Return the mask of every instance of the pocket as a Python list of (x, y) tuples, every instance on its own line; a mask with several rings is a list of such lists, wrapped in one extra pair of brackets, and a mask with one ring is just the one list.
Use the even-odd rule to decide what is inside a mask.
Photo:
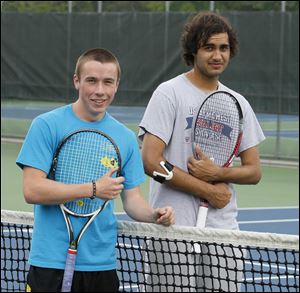
[(32, 292), (31, 289), (30, 285), (27, 283), (26, 282), (26, 287), (25, 292)]

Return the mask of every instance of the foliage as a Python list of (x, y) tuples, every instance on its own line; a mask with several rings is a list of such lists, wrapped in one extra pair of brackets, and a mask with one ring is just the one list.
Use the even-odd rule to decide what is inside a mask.
[[(1, 11), (35, 12), (41, 13), (50, 12), (68, 12), (68, 2), (72, 2), (72, 12), (97, 12), (98, 4), (101, 2), (103, 12), (139, 11), (162, 12), (166, 10), (166, 2), (168, 1), (1, 1)], [(170, 7), (170, 11), (175, 12), (194, 12), (202, 10), (210, 10), (210, 2), (214, 2), (214, 7), (217, 12), (228, 11), (281, 11), (281, 1), (169, 1)], [(286, 11), (299, 11), (299, 1), (286, 1)]]

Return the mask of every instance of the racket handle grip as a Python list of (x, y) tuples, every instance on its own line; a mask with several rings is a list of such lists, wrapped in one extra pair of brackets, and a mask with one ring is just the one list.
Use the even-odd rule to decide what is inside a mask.
[(208, 206), (208, 202), (205, 200), (201, 200), (198, 212), (196, 227), (201, 228), (205, 228), (206, 218), (207, 218)]
[[(208, 202), (205, 200), (201, 200), (198, 212), (197, 219), (196, 227), (201, 228), (205, 228), (206, 221), (208, 209)], [(194, 251), (198, 254), (202, 253), (201, 252), (201, 248), (200, 244), (196, 243), (195, 245), (194, 243)]]
[(62, 285), (61, 292), (71, 292), (72, 282), (74, 273), (76, 257), (77, 251), (73, 249), (69, 248), (68, 251), (66, 263), (64, 273)]

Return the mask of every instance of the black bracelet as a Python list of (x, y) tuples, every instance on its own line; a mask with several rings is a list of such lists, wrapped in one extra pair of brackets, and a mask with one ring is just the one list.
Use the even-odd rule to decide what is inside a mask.
[(158, 175), (157, 175), (153, 177), (154, 180), (162, 184), (163, 183), (166, 181), (166, 178), (162, 176)]
[(173, 165), (167, 161), (165, 161), (165, 167), (169, 170), (167, 171), (172, 171), (174, 167), (174, 165)]
[(91, 199), (95, 199), (96, 195), (96, 182), (94, 181), (92, 181), (93, 189), (93, 195), (89, 198)]

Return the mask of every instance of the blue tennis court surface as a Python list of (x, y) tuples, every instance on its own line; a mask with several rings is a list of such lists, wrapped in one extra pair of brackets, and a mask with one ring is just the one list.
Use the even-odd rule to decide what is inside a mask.
[[(41, 114), (52, 110), (56, 108), (56, 106), (51, 107), (47, 106), (42, 107), (40, 106), (28, 106), (22, 107), (15, 105), (2, 105), (1, 108), (1, 115), (3, 118), (24, 119), (32, 119)], [(109, 107), (108, 112), (122, 123), (131, 123), (138, 124), (141, 120), (145, 111), (145, 107), (139, 107), (113, 106), (113, 105)], [(260, 122), (275, 122), (278, 118), (282, 123), (283, 121), (290, 122), (299, 122), (299, 116), (295, 115), (286, 115), (266, 114), (256, 113), (257, 117)], [(299, 138), (299, 129), (292, 129), (290, 130), (281, 130), (279, 134), (281, 137), (294, 138)], [(264, 132), (266, 136), (277, 136), (277, 130), (265, 130)]]
[[(239, 209), (238, 219), (240, 230), (245, 231), (266, 232), (273, 233), (286, 234), (299, 235), (299, 207), (287, 207), (285, 208), (243, 208)], [(124, 213), (118, 213), (117, 217), (120, 220), (132, 220)]]
[(289, 207), (285, 208), (251, 208), (239, 209), (238, 219), (240, 230), (246, 231), (267, 232), (273, 233), (286, 234), (299, 235), (299, 208), (293, 207)]

